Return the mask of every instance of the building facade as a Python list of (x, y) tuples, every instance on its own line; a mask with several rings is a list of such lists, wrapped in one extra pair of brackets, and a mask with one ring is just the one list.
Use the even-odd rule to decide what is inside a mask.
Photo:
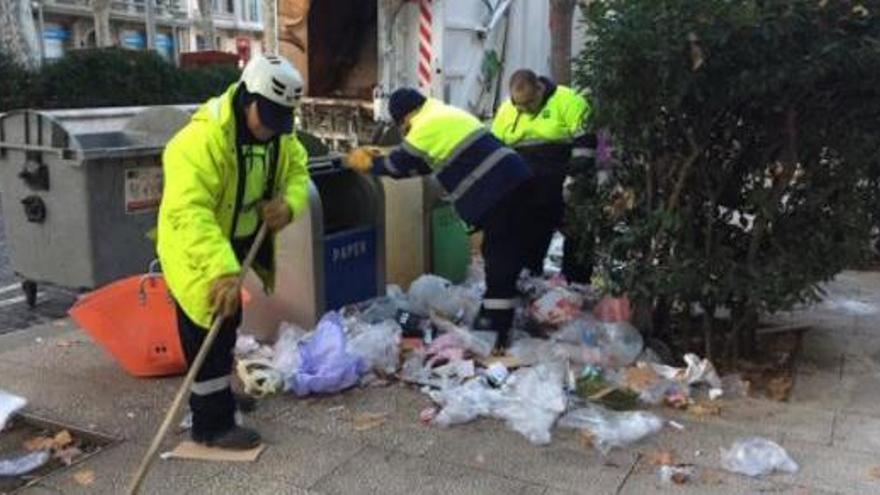
[[(154, 49), (163, 57), (170, 61), (176, 61), (181, 53), (205, 50), (208, 45), (204, 25), (197, 0), (111, 0), (109, 9), (110, 31), (113, 45), (134, 50), (147, 49), (147, 1), (153, 2), (153, 17), (155, 21)], [(38, 0), (33, 3), (36, 28), (41, 42), (42, 57), (47, 60), (58, 58), (70, 50), (96, 46), (94, 14), (90, 0)], [(242, 63), (254, 54), (263, 52), (262, 0), (213, 0), (213, 20), (216, 50), (238, 54)]]

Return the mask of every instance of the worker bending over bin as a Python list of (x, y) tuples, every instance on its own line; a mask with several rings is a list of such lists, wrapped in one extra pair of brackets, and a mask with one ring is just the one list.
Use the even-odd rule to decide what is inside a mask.
[[(238, 281), (241, 265), (263, 221), (274, 234), (306, 210), (308, 189), (307, 153), (293, 132), (293, 110), (301, 98), (303, 83), (300, 74), (286, 59), (273, 56), (257, 56), (247, 64), (240, 79), (222, 95), (209, 100), (195, 113), (190, 122), (168, 143), (163, 156), (164, 188), (158, 221), (158, 253), (167, 283), (176, 304), (180, 337), (187, 360), (191, 365), (215, 318), (224, 317), (223, 325), (191, 389), (192, 439), (197, 443), (233, 450), (251, 449), (261, 444), (259, 433), (235, 425), (236, 402), (230, 387), (234, 346), (242, 316), (240, 287)], [(253, 264), (268, 293), (273, 288), (275, 263), (273, 242), (267, 238)]]
[(528, 214), (528, 204), (523, 187), (532, 176), (529, 167), (517, 153), (504, 145), (476, 118), (465, 111), (424, 96), (414, 89), (401, 87), (389, 97), (389, 113), (404, 137), (403, 143), (384, 157), (363, 147), (354, 150), (346, 157), (348, 166), (357, 171), (400, 178), (433, 174), (448, 196), (461, 218), (475, 229), (482, 230), (487, 290), (474, 328), (498, 333), (497, 347), (502, 350), (509, 345), (510, 329), (513, 324), (517, 279), (525, 264), (525, 244)]
[(587, 128), (592, 109), (586, 99), (569, 87), (558, 85), (548, 78), (537, 76), (532, 70), (522, 69), (514, 72), (510, 80), (510, 98), (499, 107), (492, 124), (492, 131), (501, 141), (515, 149), (530, 165), (535, 175), (529, 182), (526, 198), (530, 211), (526, 266), (533, 274), (542, 275), (544, 260), (556, 229), (563, 229), (566, 236), (563, 251), (562, 273), (570, 283), (589, 284), (592, 273), (592, 252), (578, 252), (592, 244), (593, 233), (579, 232), (565, 226), (564, 186), (566, 179), (579, 181), (583, 186), (593, 186), (596, 179), (595, 154), (596, 138)]

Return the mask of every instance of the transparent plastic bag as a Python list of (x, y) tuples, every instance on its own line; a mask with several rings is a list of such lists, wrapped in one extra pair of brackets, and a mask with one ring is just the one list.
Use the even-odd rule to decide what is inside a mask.
[(624, 320), (620, 322), (602, 322), (599, 326), (599, 345), (608, 364), (614, 367), (628, 366), (634, 362), (642, 352), (644, 345), (644, 341), (639, 331), (632, 325)]
[(769, 439), (758, 437), (750, 437), (735, 441), (729, 450), (722, 449), (721, 458), (721, 466), (728, 471), (754, 477), (769, 474), (775, 471), (794, 473), (798, 471), (799, 466), (782, 447)]
[(357, 330), (352, 333), (347, 345), (348, 352), (361, 357), (366, 365), (371, 369), (384, 374), (392, 374), (397, 371), (400, 361), (400, 346), (402, 331), (400, 327), (396, 322), (388, 320), (377, 324), (364, 324), (356, 325)]
[(645, 411), (632, 411), (616, 412), (594, 404), (589, 404), (585, 407), (570, 411), (559, 420), (560, 427), (588, 430), (593, 435), (596, 448), (602, 453), (606, 453), (615, 447), (623, 447), (639, 441), (662, 430), (663, 426), (663, 419), (656, 415)]
[(301, 359), (299, 347), (299, 342), (308, 334), (302, 329), (289, 323), (283, 322), (279, 328), (278, 338), (274, 346), (274, 355), (272, 361), (274, 368), (279, 371), (284, 378), (285, 382), (297, 372), (300, 366)]
[(464, 287), (457, 287), (444, 278), (433, 275), (422, 275), (411, 284), (408, 294), (411, 310), (417, 314), (425, 316), (435, 313), (445, 319), (456, 322), (471, 322), (479, 311), (480, 303), (478, 294)]
[(360, 319), (363, 321), (372, 324), (376, 324), (388, 320), (394, 319), (399, 311), (404, 311), (409, 310), (410, 305), (406, 295), (398, 285), (389, 285), (386, 289), (386, 295), (372, 300), (366, 308), (361, 312)]
[(586, 314), (582, 314), (561, 327), (559, 331), (552, 336), (552, 340), (560, 342), (565, 342), (575, 344), (583, 344), (595, 348), (598, 344), (600, 322), (590, 315)]
[(479, 356), (484, 357), (490, 355), (494, 346), (494, 342), (491, 342), (482, 336), (468, 330), (435, 313), (431, 313), (431, 321), (437, 329), (444, 333), (454, 335), (463, 348)]
[(438, 391), (434, 391), (429, 394), (432, 400), (443, 407), (434, 419), (433, 423), (443, 427), (470, 422), (480, 416), (488, 416), (500, 399), (500, 392), (492, 388), (481, 379), (474, 379), (459, 385), (454, 385)]
[(543, 445), (551, 442), (551, 429), (556, 420), (565, 410), (567, 402), (563, 386), (566, 371), (562, 365), (550, 363), (544, 363), (530, 368), (523, 368), (515, 372), (508, 378), (502, 399), (498, 401), (493, 411), (494, 416), (504, 420), (509, 427), (523, 435), (533, 444)]
[(581, 314), (584, 301), (584, 296), (566, 287), (554, 287), (533, 301), (529, 306), (529, 314), (532, 320), (538, 324), (554, 327), (558, 327), (572, 321)]

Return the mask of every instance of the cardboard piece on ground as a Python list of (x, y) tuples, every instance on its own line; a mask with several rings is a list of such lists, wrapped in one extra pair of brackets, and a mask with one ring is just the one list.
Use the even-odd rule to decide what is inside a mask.
[(522, 362), (516, 357), (512, 356), (487, 356), (489, 357), (479, 358), (477, 361), (478, 363), (487, 368), (496, 362), (500, 363), (509, 369), (514, 369), (522, 366)]
[(263, 451), (267, 447), (263, 444), (253, 449), (245, 451), (234, 451), (223, 449), (209, 447), (197, 444), (191, 441), (183, 441), (167, 454), (167, 458), (185, 459), (192, 460), (201, 460), (215, 462), (255, 462)]

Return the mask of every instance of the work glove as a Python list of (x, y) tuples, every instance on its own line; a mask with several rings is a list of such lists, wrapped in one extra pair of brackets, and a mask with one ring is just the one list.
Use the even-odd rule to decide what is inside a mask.
[(238, 274), (221, 276), (215, 280), (209, 292), (209, 300), (215, 315), (226, 318), (234, 316), (239, 307), (241, 295), (241, 289)]
[(260, 216), (271, 232), (278, 232), (292, 221), (292, 214), (289, 206), (283, 198), (277, 198), (269, 201), (265, 201), (259, 206)]
[(381, 153), (378, 150), (365, 147), (359, 147), (350, 151), (345, 158), (345, 165), (349, 168), (358, 172), (367, 173), (372, 169), (372, 160)]

